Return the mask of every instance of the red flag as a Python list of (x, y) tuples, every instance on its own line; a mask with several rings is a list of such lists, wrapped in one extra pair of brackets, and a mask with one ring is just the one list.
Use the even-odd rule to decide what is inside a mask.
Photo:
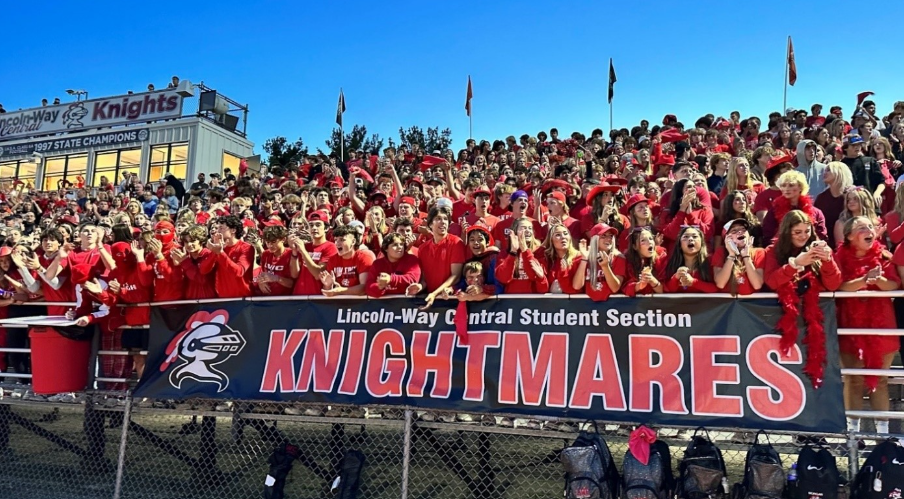
[(468, 80), (468, 84), (466, 98), (465, 109), (468, 117), (472, 116), (471, 115), (471, 100), (473, 96), (471, 80), (469, 75)]
[(797, 77), (797, 72), (795, 59), (793, 45), (792, 41), (789, 35), (788, 42), (788, 51), (787, 55), (788, 73), (788, 82), (792, 87), (796, 83)]
[(867, 97), (874, 95), (874, 92), (870, 91), (865, 91), (857, 94), (857, 103), (856, 107), (858, 107), (859, 108)]

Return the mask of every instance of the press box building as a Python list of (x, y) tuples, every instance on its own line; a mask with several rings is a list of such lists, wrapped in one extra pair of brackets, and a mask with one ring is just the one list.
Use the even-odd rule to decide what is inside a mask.
[(143, 182), (156, 182), (168, 173), (191, 184), (201, 172), (209, 174), (229, 168), (237, 174), (239, 161), (252, 155), (253, 145), (245, 135), (248, 108), (200, 84), (194, 85), (184, 80), (176, 87), (162, 90), (93, 99), (0, 113), (0, 183), (18, 179), (38, 190), (54, 190), (66, 179), (76, 186), (80, 176), (87, 186), (98, 186), (101, 175), (118, 184), (126, 171), (136, 173)]

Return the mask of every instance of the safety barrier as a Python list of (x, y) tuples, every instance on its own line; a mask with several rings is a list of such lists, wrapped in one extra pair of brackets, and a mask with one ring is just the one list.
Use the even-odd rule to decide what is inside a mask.
[[(562, 482), (558, 451), (569, 445), (584, 422), (572, 419), (507, 415), (458, 414), (407, 407), (357, 407), (273, 402), (193, 400), (188, 401), (134, 400), (129, 392), (112, 393), (93, 389), (62, 402), (11, 397), (8, 389), (0, 407), (0, 497), (47, 497), (64, 487), (72, 498), (105, 497), (259, 497), (267, 469), (266, 460), (273, 447), (283, 440), (302, 445), (306, 456), (296, 464), (287, 489), (290, 498), (321, 496), (329, 487), (343, 453), (350, 449), (361, 449), (368, 458), (361, 498), (458, 497), (547, 497), (561, 493)], [(863, 455), (858, 442), (883, 437), (865, 430), (857, 433), (808, 435), (823, 440), (849, 475), (855, 472)], [(735, 427), (710, 430), (724, 452), (731, 482), (740, 481), (749, 433)], [(771, 438), (789, 468), (803, 441), (800, 433), (773, 432)], [(600, 428), (620, 463), (627, 446), (627, 428), (600, 420)], [(691, 428), (662, 429), (676, 465)], [(855, 418), (903, 420), (904, 410), (846, 412)], [(904, 380), (904, 367), (883, 370), (841, 369), (844, 375), (882, 375)], [(870, 330), (838, 329), (838, 335), (867, 334), (903, 336), (904, 329)], [(340, 298), (294, 297), (252, 297), (243, 300), (335, 300)], [(151, 306), (239, 301), (211, 299), (155, 303)], [(528, 295), (532, 299), (578, 299), (583, 296)], [(863, 293), (823, 293), (825, 297), (843, 298), (862, 297)], [(904, 291), (875, 293), (869, 296), (904, 298)], [(95, 355), (131, 355), (128, 351), (94, 350)], [(675, 297), (726, 298), (730, 295), (675, 295)], [(29, 353), (29, 348), (0, 348), (0, 352)], [(736, 299), (776, 298), (766, 292)], [(121, 382), (125, 379), (96, 377), (92, 382)], [(30, 374), (3, 373), (6, 377), (28, 379)], [(893, 424), (893, 433), (901, 434), (900, 425)], [(895, 393), (896, 402), (904, 399), (904, 393)]]

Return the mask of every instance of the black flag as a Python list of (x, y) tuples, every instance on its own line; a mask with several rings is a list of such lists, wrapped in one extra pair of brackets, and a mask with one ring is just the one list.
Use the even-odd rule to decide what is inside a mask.
[(614, 85), (617, 81), (616, 74), (614, 68), (612, 59), (610, 57), (609, 71), (608, 94), (608, 103), (611, 105), (614, 94)]

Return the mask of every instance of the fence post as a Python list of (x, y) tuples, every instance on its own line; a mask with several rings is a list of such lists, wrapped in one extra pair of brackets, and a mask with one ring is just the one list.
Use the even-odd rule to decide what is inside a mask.
[(409, 469), (410, 461), (411, 434), (413, 411), (410, 409), (406, 409), (405, 414), (403, 453), (402, 470), (401, 499), (407, 499), (408, 495)]
[(113, 499), (119, 499), (121, 496), (122, 480), (124, 472), (124, 464), (127, 445), (127, 439), (130, 422), (132, 402), (132, 396), (129, 392), (126, 397), (123, 415), (123, 420), (116, 473)]
[(849, 482), (852, 482), (859, 470), (859, 451), (857, 433), (849, 430), (848, 435), (848, 454), (850, 477)]

